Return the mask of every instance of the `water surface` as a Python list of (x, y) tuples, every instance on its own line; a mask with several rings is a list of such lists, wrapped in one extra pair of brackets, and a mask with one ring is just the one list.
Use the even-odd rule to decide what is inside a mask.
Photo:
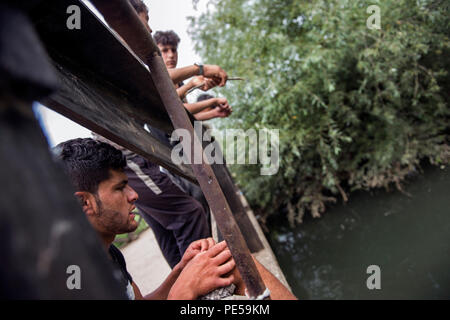
[[(450, 167), (445, 169), (428, 166), (421, 175), (409, 180), (404, 189), (412, 196), (396, 192), (387, 192), (383, 189), (372, 192), (357, 192), (351, 195), (349, 203), (337, 205), (328, 209), (322, 219), (308, 219), (301, 225), (292, 230), (286, 224), (277, 224), (271, 227), (270, 242), (282, 268), (295, 294), (302, 299), (450, 299)], [(372, 265), (378, 265), (381, 270), (381, 290), (369, 290), (366, 283), (369, 276), (366, 269)]]

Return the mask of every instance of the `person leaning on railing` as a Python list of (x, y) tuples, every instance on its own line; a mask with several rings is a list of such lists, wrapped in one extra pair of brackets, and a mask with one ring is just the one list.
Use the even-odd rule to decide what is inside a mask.
[[(235, 263), (225, 242), (216, 244), (212, 238), (202, 239), (192, 242), (183, 255), (182, 259), (175, 266), (162, 284), (153, 292), (143, 296), (127, 269), (125, 260), (119, 249), (112, 244), (118, 234), (133, 232), (138, 227), (133, 211), (139, 196), (133, 188), (128, 185), (128, 178), (124, 171), (127, 161), (121, 151), (106, 143), (87, 138), (83, 139), (79, 138), (64, 142), (55, 147), (54, 152), (76, 190), (74, 196), (78, 199), (84, 213), (92, 226), (99, 236), (104, 249), (113, 264), (118, 269), (123, 290), (129, 299), (170, 299), (183, 300), (198, 299), (214, 290), (232, 285), (236, 287), (234, 293), (243, 295), (245, 291), (245, 286), (239, 273), (235, 267)], [(296, 299), (293, 295), (269, 272), (255, 260), (258, 270), (273, 299)], [(86, 285), (96, 286), (94, 282)]]
[[(186, 99), (186, 95), (195, 89), (199, 89), (206, 91), (216, 86), (226, 82), (228, 77), (225, 71), (217, 65), (206, 65), (196, 64), (182, 68), (177, 68), (178, 60), (178, 47), (180, 40), (179, 36), (173, 31), (157, 31), (154, 35), (154, 39), (161, 52), (162, 57), (177, 90), (178, 95), (182, 100), (186, 109), (199, 121), (209, 120), (215, 118), (220, 118), (227, 117), (232, 113), (232, 109), (226, 98), (215, 98), (211, 96), (207, 99), (193, 103), (188, 103)], [(192, 78), (185, 84), (183, 81), (188, 78)], [(146, 23), (143, 17), (141, 22)], [(141, 13), (139, 16), (145, 17)]]
[[(211, 237), (211, 230), (209, 216), (209, 207), (199, 187), (183, 179), (163, 170), (159, 166), (136, 154), (123, 150), (127, 158), (127, 166), (125, 171), (128, 176), (130, 185), (140, 194), (140, 199), (135, 203), (147, 223), (152, 229), (163, 254), (170, 267), (174, 268), (179, 262), (190, 243), (198, 239)], [(176, 84), (182, 79), (199, 73), (201, 68), (210, 78), (201, 77), (200, 81), (206, 81), (207, 86), (219, 85), (226, 81), (227, 77), (226, 73), (218, 66), (202, 66), (194, 65), (176, 70), (172, 74)], [(179, 41), (178, 36), (173, 33), (166, 42), (172, 44), (168, 47), (160, 49), (163, 57), (169, 66), (176, 67), (178, 60), (177, 46)], [(193, 106), (199, 119), (205, 120), (214, 116), (209, 109), (205, 115), (201, 109), (209, 108), (212, 104), (219, 103), (226, 112), (232, 113), (225, 100), (212, 99)], [(148, 24), (148, 10), (141, 0), (130, 0), (141, 20), (150, 32), (152, 31)], [(147, 124), (154, 137), (170, 147), (170, 142), (165, 134)], [(95, 139), (112, 144), (111, 142), (96, 135)], [(155, 38), (157, 43), (161, 44), (156, 33)]]

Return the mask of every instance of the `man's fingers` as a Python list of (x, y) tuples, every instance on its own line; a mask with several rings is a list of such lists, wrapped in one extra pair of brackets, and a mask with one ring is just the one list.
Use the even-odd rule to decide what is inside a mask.
[(193, 250), (204, 251), (208, 250), (209, 248), (215, 244), (214, 240), (211, 238), (206, 238), (204, 239), (196, 240), (190, 244), (189, 249)]
[(221, 242), (216, 244), (208, 250), (208, 253), (209, 257), (215, 257), (227, 248), (227, 245), (225, 241), (223, 241)]
[(229, 76), (225, 75), (222, 81), (221, 86), (225, 86), (227, 82), (228, 78), (228, 77)]
[(215, 85), (213, 86), (219, 86), (221, 83), (221, 78), (219, 77), (215, 77), (212, 79), (212, 83)]
[(213, 80), (209, 78), (205, 78), (205, 82), (203, 87), (202, 88), (203, 91), (207, 91), (212, 88), (218, 85), (213, 81)]
[(198, 240), (199, 241), (198, 248), (201, 252), (206, 251), (215, 244), (215, 242), (213, 238), (209, 237), (209, 238)]
[(229, 261), (224, 264), (220, 265), (217, 270), (219, 275), (223, 275), (228, 273), (232, 271), (235, 267), (236, 265), (234, 259), (230, 259)]
[(206, 239), (202, 239), (205, 240), (202, 242), (201, 251), (206, 251), (210, 248), (215, 245), (215, 242), (213, 238), (210, 237)]
[(206, 239), (201, 239), (196, 241), (195, 241), (190, 245), (191, 249), (198, 250), (202, 250), (202, 249), (205, 245), (206, 241), (207, 243)]
[(217, 103), (218, 101), (218, 103), (221, 107), (228, 106), (228, 100), (225, 98), (218, 98)]
[(217, 85), (223, 87), (226, 83), (228, 79), (228, 75), (227, 74), (223, 69), (216, 65), (204, 65), (204, 73), (205, 73), (207, 77), (213, 78), (217, 78), (218, 80)]
[(208, 243), (207, 239), (202, 239), (200, 243), (200, 247), (199, 245), (200, 248), (199, 248), (201, 252), (206, 251), (208, 248)]
[(217, 287), (225, 287), (230, 285), (234, 282), (234, 278), (235, 279), (233, 274), (229, 275), (231, 276), (225, 277), (221, 277), (217, 279), (217, 284), (216, 282)]
[(221, 265), (228, 261), (232, 256), (230, 251), (229, 249), (225, 249), (214, 258), (216, 264)]
[(208, 247), (207, 249), (211, 248), (212, 247), (216, 244), (214, 239), (211, 237), (207, 239), (208, 243)]
[(221, 82), (220, 82), (219, 86), (221, 87), (225, 86), (226, 83), (228, 79), (228, 76), (226, 72), (222, 70), (220, 73)]

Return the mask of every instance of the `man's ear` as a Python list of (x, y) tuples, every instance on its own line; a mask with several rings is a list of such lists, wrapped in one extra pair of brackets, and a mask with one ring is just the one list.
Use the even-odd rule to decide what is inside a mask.
[(86, 215), (95, 215), (95, 214), (97, 210), (97, 205), (95, 199), (95, 198), (91, 193), (83, 191), (78, 191), (74, 194), (77, 198), (82, 208)]

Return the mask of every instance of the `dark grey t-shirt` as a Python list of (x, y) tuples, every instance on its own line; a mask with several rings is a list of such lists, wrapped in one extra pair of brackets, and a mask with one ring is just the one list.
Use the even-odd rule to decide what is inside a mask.
[(121, 284), (122, 284), (127, 295), (130, 300), (134, 300), (135, 298), (134, 292), (133, 288), (131, 284), (133, 280), (131, 276), (128, 272), (126, 267), (126, 263), (123, 255), (119, 249), (113, 245), (111, 244), (108, 250), (114, 264), (120, 271), (121, 272), (121, 276), (119, 280)]

